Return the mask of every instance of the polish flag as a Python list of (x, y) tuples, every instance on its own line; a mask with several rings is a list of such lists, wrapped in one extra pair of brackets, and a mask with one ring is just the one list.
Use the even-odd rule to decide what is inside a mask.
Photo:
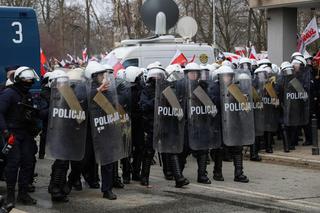
[(246, 49), (243, 47), (235, 47), (235, 53), (240, 56), (243, 57), (245, 57), (246, 53)]
[(46, 72), (45, 68), (44, 67), (44, 66), (47, 62), (46, 56), (45, 55), (41, 47), (40, 49), (40, 70), (41, 76), (45, 76), (44, 75)]
[(106, 63), (111, 66), (112, 66), (114, 71), (114, 75), (116, 76), (118, 71), (121, 69), (125, 69), (124, 68), (120, 61), (115, 55), (116, 54), (108, 54), (104, 59), (108, 60), (107, 61)]
[(319, 50), (316, 55), (315, 55), (313, 59), (318, 62), (316, 63), (319, 63), (320, 61), (320, 50)]
[(83, 62), (87, 62), (88, 60), (87, 48), (85, 48), (82, 52), (82, 58)]
[(253, 47), (252, 45), (251, 50), (249, 58), (252, 59), (258, 60), (256, 59), (258, 59), (256, 51), (254, 45)]
[(180, 52), (182, 51), (178, 50), (177, 50), (175, 54), (170, 63), (170, 65), (175, 64), (179, 64), (181, 66), (185, 66), (188, 62), (188, 60), (184, 54)]

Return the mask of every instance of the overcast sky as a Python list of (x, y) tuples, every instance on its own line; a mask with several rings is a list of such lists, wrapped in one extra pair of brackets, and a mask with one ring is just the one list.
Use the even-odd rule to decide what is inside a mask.
[[(93, 0), (93, 7), (94, 7), (97, 14), (99, 15), (105, 13), (108, 7), (109, 8), (110, 8), (110, 4), (111, 0)], [(68, 5), (77, 4), (81, 4), (85, 5), (85, 0), (66, 0), (66, 4)], [(109, 7), (108, 6), (109, 3)]]

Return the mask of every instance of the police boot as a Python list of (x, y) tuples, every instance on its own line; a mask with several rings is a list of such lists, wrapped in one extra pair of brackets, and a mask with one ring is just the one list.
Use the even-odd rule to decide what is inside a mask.
[(176, 183), (175, 187), (178, 188), (180, 188), (184, 186), (189, 184), (190, 183), (182, 174), (180, 166), (182, 164), (179, 161), (179, 159), (178, 155), (174, 154), (171, 154), (170, 157), (170, 162), (172, 170)]
[(266, 153), (273, 153), (272, 140), (272, 133), (270, 132), (266, 132), (265, 137), (265, 143), (266, 149)]
[(34, 205), (38, 202), (30, 196), (27, 191), (28, 191), (28, 188), (27, 187), (23, 187), (19, 186), (19, 189), (17, 198), (17, 202), (22, 204), (25, 205)]
[(95, 189), (99, 189), (100, 187), (100, 183), (99, 183), (100, 181), (98, 171), (98, 164), (94, 163), (92, 166), (94, 167), (89, 171), (82, 172), (83, 175), (85, 180), (89, 186), (90, 188)]
[(216, 181), (224, 181), (224, 178), (222, 172), (223, 154), (223, 150), (221, 149), (217, 149), (219, 150), (211, 150), (211, 156), (214, 162), (214, 164), (213, 179)]
[(254, 144), (250, 146), (250, 160), (253, 161), (261, 161), (261, 157), (259, 155), (259, 144), (260, 142), (258, 138), (256, 137)]
[(72, 190), (72, 188), (77, 191), (82, 191), (81, 173), (81, 166), (80, 162), (76, 161), (71, 161), (71, 171), (68, 177), (68, 183), (67, 181), (69, 188), (71, 188)]
[(151, 166), (153, 159), (154, 152), (148, 151), (147, 152), (142, 162), (141, 179), (141, 185), (146, 186), (150, 185), (149, 184), (149, 178)]
[(141, 156), (136, 156), (133, 158), (132, 165), (132, 180), (135, 181), (141, 181), (141, 170), (142, 160)]
[(119, 177), (118, 170), (118, 162), (115, 162), (113, 165), (113, 187), (116, 188), (124, 188), (124, 185), (121, 180), (121, 177)]
[(15, 205), (15, 187), (13, 186), (7, 186), (7, 199), (6, 203), (8, 204), (12, 204)]
[(105, 198), (109, 200), (116, 200), (117, 198), (116, 194), (115, 194), (110, 190), (103, 193), (103, 198)]
[(288, 153), (289, 151), (290, 153), (289, 144), (289, 140), (288, 135), (287, 128), (282, 125), (282, 132), (281, 130), (282, 134), (283, 144), (284, 152)]
[(122, 175), (123, 183), (126, 184), (130, 184), (131, 176), (131, 170), (130, 157), (126, 158), (121, 160), (122, 164)]
[(55, 163), (52, 167), (52, 170), (50, 182), (48, 189), (48, 191), (51, 195), (51, 197), (52, 201), (61, 202), (68, 202), (67, 194), (68, 190), (65, 185), (66, 185), (64, 180), (66, 172), (64, 172), (64, 168), (61, 167), (61, 165), (55, 165)]
[(233, 156), (235, 170), (234, 177), (234, 181), (237, 182), (248, 183), (249, 181), (249, 179), (243, 173), (243, 157), (242, 152), (241, 152), (234, 155)]
[(169, 160), (168, 158), (168, 154), (164, 153), (161, 154), (162, 158), (162, 162), (163, 172), (166, 180), (172, 180), (174, 179), (171, 167), (170, 166)]
[(211, 184), (211, 182), (209, 178), (207, 176), (207, 170), (206, 172), (207, 164), (207, 154), (201, 154), (203, 153), (199, 154), (198, 154), (197, 158), (198, 168), (198, 176), (197, 181), (200, 183), (207, 184)]

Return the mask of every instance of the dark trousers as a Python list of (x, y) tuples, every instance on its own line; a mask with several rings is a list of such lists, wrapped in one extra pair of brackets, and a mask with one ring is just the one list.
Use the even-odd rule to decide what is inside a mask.
[[(45, 155), (46, 143), (46, 142), (47, 126), (44, 126), (40, 135), (39, 151), (39, 156), (43, 156)], [(48, 124), (43, 124), (46, 125)]]
[[(15, 187), (17, 180), (18, 175), (18, 181), (19, 187), (27, 187), (31, 179), (33, 174), (34, 162), (34, 157), (35, 151), (34, 153), (35, 142), (33, 137), (26, 133), (15, 134), (16, 140), (15, 138), (15, 143), (13, 147), (10, 151), (7, 158), (7, 164), (5, 168), (6, 182), (8, 187)], [(18, 174), (19, 171), (19, 176)]]
[(87, 183), (91, 183), (94, 182), (99, 181), (98, 169), (98, 165), (96, 162), (95, 156), (94, 149), (91, 137), (91, 131), (88, 131), (87, 137), (85, 154), (84, 158), (81, 163), (81, 172), (84, 178)]
[(108, 165), (101, 166), (101, 174), (102, 182), (101, 191), (104, 192), (110, 191), (112, 190), (113, 182), (113, 164), (115, 163), (110, 163), (112, 164), (106, 164)]

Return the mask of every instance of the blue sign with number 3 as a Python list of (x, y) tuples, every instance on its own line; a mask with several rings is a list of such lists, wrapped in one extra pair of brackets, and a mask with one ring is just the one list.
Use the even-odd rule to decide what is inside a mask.
[(36, 70), (36, 71), (40, 77), (40, 43), (38, 25), (37, 19), (35, 11), (31, 8), (9, 7), (0, 7), (0, 82), (2, 83), (6, 81), (6, 75), (5, 68), (8, 67), (17, 65), (20, 66), (26, 66), (31, 67)]

